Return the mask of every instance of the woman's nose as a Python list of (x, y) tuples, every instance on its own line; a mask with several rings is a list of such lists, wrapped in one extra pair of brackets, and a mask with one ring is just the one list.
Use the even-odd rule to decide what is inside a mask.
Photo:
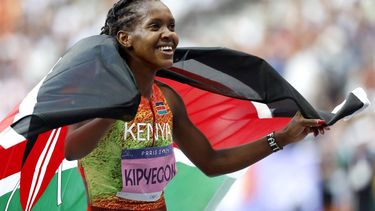
[(177, 36), (175, 31), (170, 30), (169, 28), (165, 27), (163, 31), (162, 32), (162, 38), (168, 38), (170, 39), (174, 37), (172, 36)]

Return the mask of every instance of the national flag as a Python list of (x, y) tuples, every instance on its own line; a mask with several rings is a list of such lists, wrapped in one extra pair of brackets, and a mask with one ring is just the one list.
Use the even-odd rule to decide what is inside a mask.
[[(140, 96), (133, 77), (127, 65), (118, 53), (116, 43), (110, 36), (101, 35), (84, 39), (71, 48), (58, 62), (52, 70), (32, 91), (21, 103), (0, 125), (0, 159), (5, 164), (0, 171), (1, 207), (5, 197), (17, 195), (17, 183), (11, 188), (16, 191), (9, 193), (8, 180), (17, 181), (21, 170), (21, 191), (20, 198), (23, 209), (30, 210), (38, 200), (63, 158), (63, 142), (67, 125), (96, 117), (121, 119), (125, 115), (133, 117), (139, 104)], [(175, 81), (161, 79), (176, 89), (183, 97), (192, 120), (208, 137), (215, 148), (228, 147), (242, 144), (263, 136), (271, 131), (281, 129), (296, 111), (300, 110), (305, 117), (325, 119), (329, 126), (338, 120), (365, 107), (367, 102), (361, 100), (363, 92), (357, 91), (350, 95), (335, 115), (329, 112), (318, 112), (291, 86), (274, 71), (272, 67), (260, 58), (228, 49), (218, 48), (185, 48), (177, 50), (173, 67), (167, 70), (160, 70), (158, 75)], [(191, 188), (184, 177), (179, 185), (185, 183), (185, 187)], [(166, 197), (175, 197), (177, 194), (169, 194), (167, 188)], [(210, 196), (219, 196), (214, 190)], [(183, 86), (176, 81), (188, 84)], [(193, 203), (198, 199), (193, 198)]]
[[(216, 148), (222, 148), (234, 146), (238, 143), (225, 140), (226, 137), (221, 134), (225, 131), (222, 127), (227, 127), (226, 134), (242, 141), (248, 141), (258, 137), (248, 136), (256, 132), (265, 133), (282, 128), (289, 120), (289, 118), (273, 118), (273, 127), (262, 127), (270, 123), (270, 119), (263, 115), (261, 119), (255, 118), (257, 111), (255, 106), (251, 106), (250, 102), (231, 98), (207, 92), (168, 80), (160, 79), (174, 87), (180, 94), (186, 103), (189, 115), (195, 123), (210, 139), (214, 141), (213, 146)], [(212, 210), (224, 196), (226, 192), (235, 180), (241, 173), (231, 174), (213, 178), (209, 178), (201, 172), (185, 157), (181, 151), (177, 150), (176, 155), (177, 164), (179, 172), (173, 182), (168, 186), (166, 191), (167, 205), (170, 210), (174, 210), (178, 208), (181, 210)], [(46, 191), (46, 195), (51, 197), (43, 196), (35, 206), (34, 210), (50, 209), (53, 207), (60, 210), (81, 210), (85, 209), (86, 201), (84, 188), (78, 170), (74, 169), (71, 162), (64, 161), (61, 168), (66, 169), (62, 174), (62, 184), (65, 188), (59, 191), (57, 187), (57, 174)], [(22, 210), (17, 202), (18, 196), (18, 190), (11, 202), (9, 210)], [(61, 191), (62, 204), (57, 207), (57, 193)], [(6, 194), (0, 200), (5, 206), (10, 194)], [(70, 203), (72, 199), (79, 201), (78, 205)], [(212, 130), (217, 128), (216, 136), (212, 136)], [(206, 113), (207, 115), (203, 117), (201, 113)], [(239, 123), (239, 127), (232, 127)], [(265, 121), (263, 125), (259, 121)], [(263, 132), (262, 128), (268, 128)], [(206, 99), (210, 99), (208, 104)], [(208, 111), (212, 112), (210, 115)]]
[(165, 115), (167, 112), (166, 108), (164, 104), (164, 102), (160, 101), (161, 102), (156, 102), (155, 105), (157, 112), (158, 115)]

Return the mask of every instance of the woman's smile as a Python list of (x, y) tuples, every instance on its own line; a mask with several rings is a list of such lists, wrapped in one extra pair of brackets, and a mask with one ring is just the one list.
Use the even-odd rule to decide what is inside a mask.
[(157, 46), (157, 50), (166, 58), (171, 59), (169, 58), (173, 58), (175, 48), (173, 44), (162, 44)]

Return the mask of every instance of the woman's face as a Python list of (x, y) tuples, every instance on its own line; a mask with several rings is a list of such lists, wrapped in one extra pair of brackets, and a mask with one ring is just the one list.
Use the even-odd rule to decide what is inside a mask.
[[(128, 50), (129, 55), (128, 61), (130, 65), (135, 64), (140, 64), (145, 65), (149, 68), (155, 70), (171, 67), (173, 63), (173, 55), (178, 43), (178, 37), (175, 31), (175, 20), (169, 9), (162, 3), (158, 1), (146, 1), (140, 8), (140, 13), (143, 15), (135, 26), (133, 31), (128, 32), (128, 37), (125, 36), (122, 40), (128, 41), (124, 45)], [(121, 36), (117, 36), (121, 43)]]

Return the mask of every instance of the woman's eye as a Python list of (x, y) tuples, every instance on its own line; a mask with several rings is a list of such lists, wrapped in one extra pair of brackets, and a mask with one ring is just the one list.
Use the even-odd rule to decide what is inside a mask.
[(158, 24), (151, 24), (150, 27), (151, 30), (158, 30), (160, 27), (160, 25)]
[(175, 24), (174, 23), (169, 25), (169, 30), (174, 31), (175, 31)]

